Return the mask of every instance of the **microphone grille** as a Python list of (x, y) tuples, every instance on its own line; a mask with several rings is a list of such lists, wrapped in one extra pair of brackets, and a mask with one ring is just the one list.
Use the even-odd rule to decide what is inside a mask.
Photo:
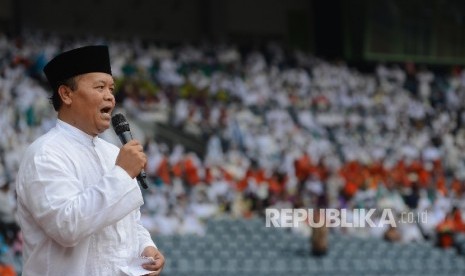
[(115, 131), (118, 135), (124, 132), (129, 131), (130, 131), (129, 124), (123, 114), (119, 113), (117, 114), (115, 114), (112, 118), (112, 125)]

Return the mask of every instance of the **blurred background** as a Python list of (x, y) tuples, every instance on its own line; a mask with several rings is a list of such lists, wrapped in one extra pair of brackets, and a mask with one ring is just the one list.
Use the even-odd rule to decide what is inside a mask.
[[(41, 68), (55, 55), (65, 50), (89, 44), (109, 44), (116, 89), (117, 111), (127, 115), (134, 136), (144, 143), (149, 162), (146, 169), (150, 182), (142, 212), (142, 221), (167, 259), (163, 275), (461, 275), (465, 272), (465, 226), (463, 221), (465, 170), (465, 2), (456, 0), (379, 0), (326, 1), (310, 0), (158, 0), (148, 1), (82, 0), (78, 2), (59, 0), (0, 0), (0, 275), (21, 275), (21, 232), (15, 221), (15, 177), (23, 152), (30, 143), (55, 125), (56, 115), (48, 101), (50, 92)], [(292, 228), (266, 227), (264, 214), (267, 208), (344, 209), (354, 221), (354, 209), (371, 208), (378, 210), (372, 219), (379, 222), (383, 210), (392, 210), (398, 226), (313, 228), (304, 223)], [(101, 137), (120, 145), (111, 128)]]

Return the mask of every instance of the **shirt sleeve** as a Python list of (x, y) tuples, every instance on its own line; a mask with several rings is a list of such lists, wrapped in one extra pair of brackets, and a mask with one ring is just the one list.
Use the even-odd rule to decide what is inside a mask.
[(138, 217), (136, 218), (137, 224), (137, 235), (140, 247), (138, 252), (142, 253), (145, 248), (149, 246), (157, 247), (152, 238), (150, 233), (149, 232), (146, 228), (142, 226), (140, 219), (141, 215), (140, 210), (137, 210), (136, 216)]
[(80, 240), (107, 226), (117, 222), (133, 211), (138, 209), (143, 203), (142, 194), (136, 182), (120, 166), (115, 166), (104, 175), (99, 182), (84, 186), (71, 170), (72, 164), (62, 158), (48, 154), (39, 154), (29, 161), (27, 168), (27, 187), (23, 186), (19, 192), (25, 204), (40, 227), (53, 239), (61, 245), (70, 247), (78, 244)]

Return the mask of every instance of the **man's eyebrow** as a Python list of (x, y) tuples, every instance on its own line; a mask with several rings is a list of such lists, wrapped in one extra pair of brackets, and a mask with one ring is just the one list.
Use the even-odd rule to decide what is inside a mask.
[(102, 84), (107, 85), (107, 84), (111, 86), (114, 86), (115, 85), (114, 81), (108, 82), (104, 80), (97, 80), (93, 83), (96, 84)]

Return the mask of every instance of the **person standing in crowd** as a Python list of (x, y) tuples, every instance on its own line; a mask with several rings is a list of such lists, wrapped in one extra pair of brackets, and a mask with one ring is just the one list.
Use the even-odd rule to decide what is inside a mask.
[(325, 256), (328, 252), (329, 243), (328, 240), (329, 231), (327, 227), (327, 219), (325, 214), (324, 209), (316, 208), (313, 213), (314, 218), (312, 218), (315, 225), (315, 227), (312, 227), (312, 233), (310, 237), (310, 241), (311, 255), (318, 257)]
[(3, 237), (7, 245), (12, 245), (17, 237), (18, 231), (19, 233), (19, 228), (14, 217), (15, 209), (14, 196), (14, 192), (11, 190), (9, 178), (1, 173), (0, 174), (0, 239)]
[(113, 91), (115, 86), (111, 71), (108, 46), (100, 45), (82, 47), (61, 53), (50, 61), (44, 68), (44, 72), (53, 90), (51, 101), (58, 114), (56, 126), (29, 146), (23, 157), (18, 173), (16, 182), (18, 211), (17, 216), (22, 231), (24, 243), (23, 252), (23, 275), (124, 275), (122, 268), (127, 268), (132, 260), (141, 257), (151, 257), (142, 267), (152, 272), (147, 275), (159, 275), (165, 262), (162, 253), (158, 250), (149, 233), (140, 223), (140, 206), (144, 203), (141, 191), (135, 178), (145, 166), (146, 160), (142, 145), (136, 140), (130, 141), (120, 149), (97, 136), (110, 127), (111, 114), (115, 106)]

